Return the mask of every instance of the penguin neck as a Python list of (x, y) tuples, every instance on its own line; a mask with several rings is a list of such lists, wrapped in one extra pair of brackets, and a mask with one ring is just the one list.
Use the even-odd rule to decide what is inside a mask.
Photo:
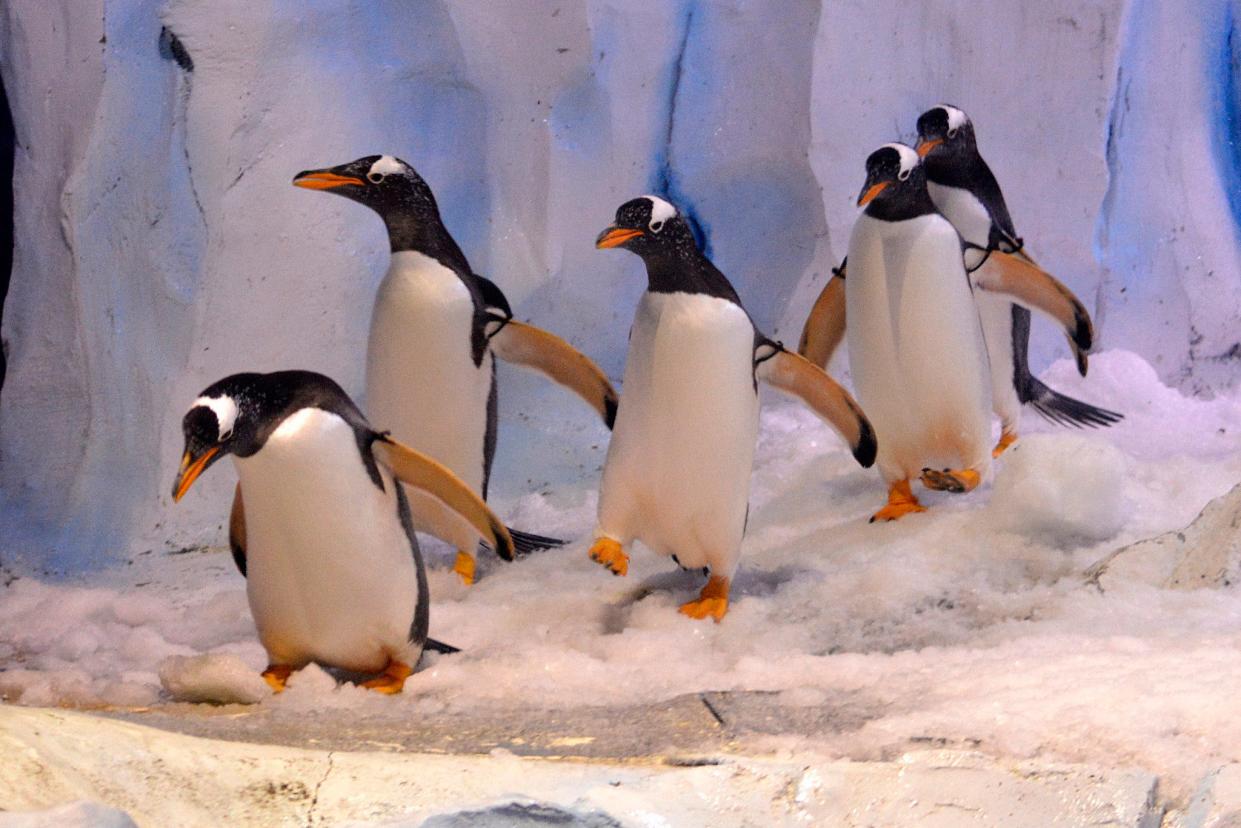
[(693, 256), (653, 256), (646, 259), (648, 278), (648, 291), (655, 293), (696, 293), (726, 299), (740, 305), (740, 299), (728, 279), (707, 259), (695, 250)]
[(414, 251), (435, 259), (460, 275), (472, 273), (468, 261), (455, 241), (444, 226), (438, 215), (434, 213), (421, 213), (409, 210), (393, 210), (380, 213), (388, 230), (391, 252)]
[(925, 185), (910, 188), (886, 198), (876, 198), (867, 205), (864, 212), (872, 218), (891, 222), (902, 221), (937, 212), (936, 208)]

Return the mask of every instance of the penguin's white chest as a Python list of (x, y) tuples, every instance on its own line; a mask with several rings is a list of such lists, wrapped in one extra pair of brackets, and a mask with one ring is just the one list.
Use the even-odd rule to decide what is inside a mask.
[[(391, 265), (377, 293), (368, 345), (366, 392), (368, 419), (379, 430), (390, 430), (397, 439), (443, 463), (476, 492), (482, 494), (486, 466), (485, 447), (488, 424), (488, 401), (492, 386), (493, 357), (488, 349), (479, 365), (474, 364), (471, 340), (475, 309), (470, 293), (457, 275), (432, 258), (413, 251), (394, 252)], [(417, 528), (451, 539), (461, 533), (456, 545), (472, 550), (475, 538), (464, 533), (440, 503), (408, 490)]]
[(990, 401), (987, 362), (977, 312), (962, 262), (958, 234), (944, 218), (936, 213), (898, 222), (882, 221), (863, 214), (857, 220), (850, 241), (846, 304), (851, 372), (862, 405), (877, 432), (879, 469), (890, 480), (917, 476), (923, 467), (975, 468), (984, 473), (989, 466)]
[(992, 223), (987, 207), (967, 189), (936, 184), (928, 181), (928, 191), (936, 207), (967, 242), (985, 248), (989, 242)]
[(380, 467), (385, 491), (379, 491), (366, 470), (352, 428), (335, 414), (308, 408), (292, 414), (273, 432), (261, 450), (249, 458), (235, 458), (245, 503), (247, 524), (247, 592), (259, 636), (273, 663), (297, 666), (313, 661), (360, 671), (381, 671), (391, 656), (411, 664), (408, 640), (418, 598), (417, 567), (410, 542), (400, 523), (393, 477)]
[(618, 413), (601, 485), (600, 530), (626, 543), (635, 536), (660, 554), (675, 555), (685, 567), (711, 566), (716, 573), (730, 577), (736, 566), (745, 520), (758, 417), (758, 401), (753, 378), (754, 329), (746, 313), (733, 302), (700, 294), (647, 292), (640, 301), (632, 331)]

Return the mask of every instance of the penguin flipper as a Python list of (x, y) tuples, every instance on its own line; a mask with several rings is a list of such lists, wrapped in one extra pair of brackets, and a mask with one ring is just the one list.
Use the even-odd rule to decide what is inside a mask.
[(235, 564), (244, 578), (247, 574), (246, 539), (246, 529), (244, 509), (240, 482), (238, 482), (235, 489), (235, 494), (230, 512), (229, 525), (229, 544)]
[(846, 327), (845, 279), (846, 260), (828, 281), (812, 308), (806, 322), (799, 342), (798, 353), (812, 363), (825, 370), (844, 336)]
[[(877, 446), (874, 430), (862, 410), (848, 392), (821, 369), (802, 357), (783, 349), (778, 343), (766, 341), (756, 349), (756, 376), (773, 387), (798, 398), (843, 437), (849, 445), (856, 460), (864, 467), (870, 467), (875, 461)], [(770, 356), (760, 353), (768, 348), (776, 349)]]
[(560, 337), (534, 326), (512, 320), (495, 333), (490, 340), (493, 353), (506, 361), (539, 371), (555, 382), (573, 391), (596, 410), (610, 429), (614, 423), (618, 398), (613, 386), (595, 363)]
[(511, 561), (514, 556), (514, 542), (506, 527), (481, 499), (462, 481), (446, 467), (429, 457), (383, 434), (377, 436), (372, 447), (375, 457), (389, 467), (398, 479), (438, 500), (465, 520), (500, 557)]
[(1048, 273), (1034, 264), (1032, 259), (1019, 252), (1007, 253), (995, 249), (988, 260), (996, 266), (980, 268), (974, 275), (974, 284), (980, 289), (1009, 296), (1016, 303), (1049, 316), (1062, 326), (1073, 350), (1079, 372), (1083, 377), (1087, 372), (1087, 354), (1093, 344), (1094, 332), (1092, 321), (1084, 306), (1068, 288)]

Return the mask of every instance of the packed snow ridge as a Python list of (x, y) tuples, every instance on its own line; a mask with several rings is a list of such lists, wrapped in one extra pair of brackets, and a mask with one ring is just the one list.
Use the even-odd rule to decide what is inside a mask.
[(556, 709), (655, 702), (703, 690), (752, 690), (778, 693), (772, 703), (819, 706), (849, 701), (872, 711), (862, 728), (833, 735), (815, 746), (852, 759), (884, 758), (928, 737), (998, 755), (1144, 767), (1183, 787), (1231, 756), (1241, 737), (1233, 702), (1241, 661), (1241, 606), (1232, 587), (1169, 589), (1116, 563), (1105, 581), (1087, 579), (1088, 567), (1122, 546), (1187, 526), (1206, 504), (1241, 480), (1241, 406), (1236, 395), (1196, 400), (1162, 384), (1144, 359), (1115, 350), (1094, 356), (1089, 380), (1079, 379), (1070, 361), (1057, 362), (1043, 378), (1063, 391), (1127, 414), (1110, 430), (1054, 431), (1027, 417), (1027, 435), (998, 462), (995, 482), (968, 496), (929, 496), (930, 512), (882, 526), (866, 522), (885, 492), (875, 472), (858, 468), (836, 436), (800, 406), (768, 405), (763, 414), (753, 482), (751, 520), (730, 612), (721, 624), (688, 621), (675, 608), (700, 587), (699, 578), (636, 546), (628, 578), (610, 577), (586, 557), (605, 431), (592, 423), (567, 431), (555, 405), (526, 422), (520, 441), (539, 466), (517, 460), (501, 469), (498, 492), (537, 491), (495, 504), (504, 519), (576, 540), (565, 548), (538, 553), (512, 564), (484, 558), (481, 581), (467, 589), (450, 570), (452, 550), (428, 544), (432, 597), (431, 634), (462, 648), (460, 655), (430, 656), (399, 697), (379, 697), (312, 666), (293, 676), (284, 695), (271, 696), (257, 675), (264, 665), (240, 576), (225, 550), (142, 554), (79, 585), (20, 576), (3, 589), (0, 608), (0, 693), (17, 704), (125, 707), (159, 706), (174, 700), (259, 703), (284, 717), (387, 717), (403, 722), (444, 711)]

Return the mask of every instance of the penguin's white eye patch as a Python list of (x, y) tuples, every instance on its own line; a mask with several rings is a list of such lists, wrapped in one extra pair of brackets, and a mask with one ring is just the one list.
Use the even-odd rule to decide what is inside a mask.
[(367, 176), (370, 181), (375, 184), (379, 184), (384, 180), (386, 176), (382, 173), (372, 171)]
[(194, 402), (195, 407), (200, 406), (207, 407), (215, 414), (218, 428), (217, 442), (221, 442), (231, 436), (233, 431), (239, 408), (233, 398), (226, 396), (211, 398), (201, 397)]
[(649, 225), (649, 229), (654, 233), (659, 233), (663, 228), (665, 222), (661, 219), (653, 220)]
[(897, 177), (899, 181), (906, 181), (910, 176), (912, 172), (912, 169), (903, 169), (899, 172)]

